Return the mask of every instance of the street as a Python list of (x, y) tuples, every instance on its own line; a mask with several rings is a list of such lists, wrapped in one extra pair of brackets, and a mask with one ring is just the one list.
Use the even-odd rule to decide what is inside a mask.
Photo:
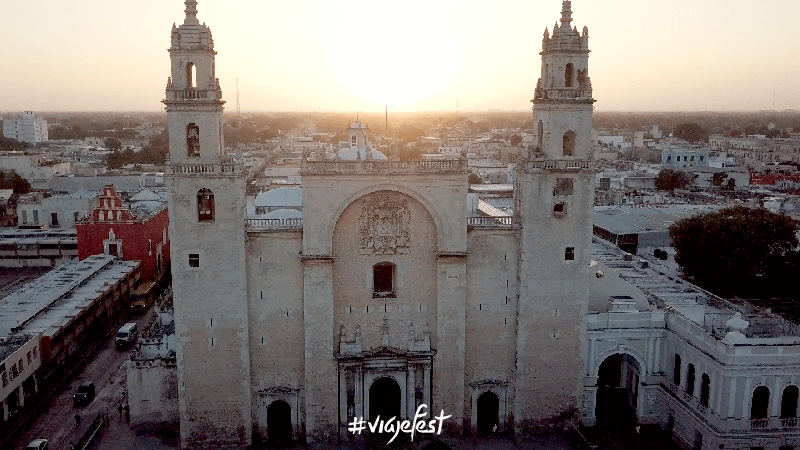
[[(126, 385), (126, 373), (124, 365), (132, 349), (117, 350), (113, 339), (116, 333), (112, 333), (94, 356), (83, 363), (84, 367), (58, 392), (54, 393), (53, 397), (30, 427), (22, 432), (17, 438), (12, 448), (22, 448), (33, 439), (43, 438), (48, 440), (51, 449), (69, 449), (70, 442), (77, 443), (83, 433), (101, 411), (107, 411), (110, 422), (119, 421), (118, 405)], [(96, 391), (95, 398), (85, 406), (73, 406), (73, 393), (82, 380), (93, 381)], [(146, 325), (151, 312), (129, 320), (137, 323), (140, 329)], [(80, 426), (76, 427), (76, 413), (81, 417)]]

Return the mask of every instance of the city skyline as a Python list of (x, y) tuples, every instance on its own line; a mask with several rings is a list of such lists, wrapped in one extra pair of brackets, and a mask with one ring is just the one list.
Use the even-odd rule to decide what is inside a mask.
[[(437, 1), (431, 4), (410, 0), (400, 10), (371, 2), (301, 1), (288, 4), (234, 0), (224, 3), (200, 0), (198, 19), (210, 26), (218, 53), (217, 72), (229, 110), (235, 109), (238, 76), (242, 111), (382, 111), (386, 105), (392, 112), (445, 111), (528, 110), (540, 69), (538, 54), (545, 26), (552, 33), (552, 20), (562, 8), (559, 0), (480, 2)], [(798, 109), (800, 102), (800, 53), (791, 26), (800, 15), (800, 3), (778, 0), (757, 3), (741, 0), (727, 1), (723, 10), (717, 2), (683, 0), (655, 7), (631, 0), (573, 0), (573, 26), (589, 28), (594, 93), (597, 111), (748, 111)], [(0, 106), (1, 111), (101, 111), (106, 110), (159, 111), (169, 70), (169, 26), (183, 22), (183, 1), (145, 0), (135, 4), (78, 0), (67, 3), (51, 1), (9, 4), (0, 24), (13, 38), (2, 51)]]

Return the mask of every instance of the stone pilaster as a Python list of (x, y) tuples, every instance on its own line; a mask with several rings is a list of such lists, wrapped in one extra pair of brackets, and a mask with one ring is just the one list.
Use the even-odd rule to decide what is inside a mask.
[(333, 293), (332, 274), (333, 258), (329, 256), (304, 256), (304, 313), (305, 335), (305, 402), (307, 438), (310, 442), (335, 442), (337, 434), (338, 414), (338, 390), (331, 384), (336, 382), (338, 375), (337, 363), (334, 357), (333, 322)]
[(443, 430), (450, 434), (460, 434), (463, 428), (465, 419), (464, 411), (465, 387), (465, 313), (466, 291), (466, 253), (440, 253), (438, 257), (437, 280), (438, 302), (437, 311), (437, 336), (434, 377), (434, 395), (431, 412), (435, 417), (443, 408), (446, 415), (453, 415), (444, 422)]

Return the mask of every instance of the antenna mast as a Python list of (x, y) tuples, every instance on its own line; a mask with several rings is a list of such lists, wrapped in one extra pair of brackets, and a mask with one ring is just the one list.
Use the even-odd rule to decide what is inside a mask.
[(236, 105), (237, 123), (241, 124), (240, 111), (239, 93), (238, 82), (238, 77), (236, 77)]

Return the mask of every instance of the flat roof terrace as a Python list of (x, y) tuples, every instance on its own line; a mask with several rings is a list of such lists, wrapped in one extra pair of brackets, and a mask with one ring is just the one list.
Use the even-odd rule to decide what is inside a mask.
[(711, 336), (721, 340), (728, 330), (727, 321), (734, 318), (738, 312), (741, 318), (748, 321), (751, 325), (742, 333), (749, 338), (800, 337), (800, 326), (784, 317), (747, 300), (732, 301), (721, 298), (681, 278), (674, 268), (663, 265), (658, 259), (631, 255), (619, 249), (609, 242), (595, 237), (592, 243), (592, 258), (601, 262), (618, 272), (621, 278), (641, 290), (645, 295), (650, 303), (661, 309), (672, 311), (685, 320), (695, 323)]
[(63, 264), (34, 281), (26, 285), (0, 301), (0, 336), (7, 336), (18, 331), (29, 333), (40, 333), (62, 322), (68, 323), (72, 317), (77, 316), (96, 299), (121, 279), (139, 266), (139, 261), (120, 261), (109, 255), (93, 255), (82, 261)]

